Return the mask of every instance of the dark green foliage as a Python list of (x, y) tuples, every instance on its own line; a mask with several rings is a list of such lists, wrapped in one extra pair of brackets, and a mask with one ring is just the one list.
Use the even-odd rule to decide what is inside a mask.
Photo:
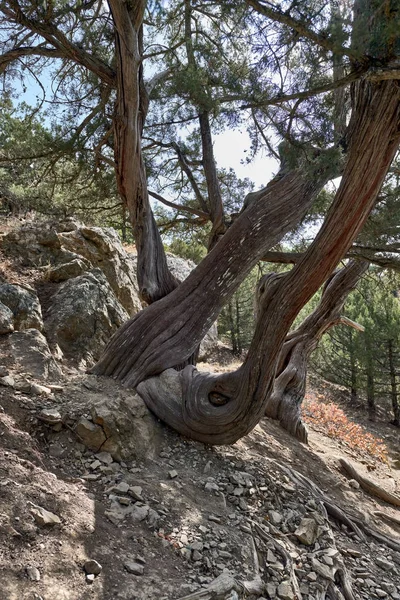
[(364, 332), (358, 332), (351, 328), (341, 325), (334, 328), (322, 340), (313, 358), (313, 365), (321, 375), (334, 382), (345, 386), (350, 390), (353, 398), (365, 399), (370, 412), (374, 413), (377, 404), (382, 404), (393, 411), (395, 421), (398, 408), (400, 365), (400, 301), (398, 294), (400, 283), (397, 277), (380, 272), (376, 269), (370, 269), (369, 273), (360, 283), (357, 290), (351, 294), (346, 304), (345, 315), (365, 328)]
[(1, 209), (4, 214), (25, 215), (32, 212), (57, 218), (75, 216), (88, 223), (112, 225), (121, 230), (123, 217), (122, 207), (116, 191), (113, 170), (101, 163), (97, 163), (89, 152), (77, 152), (69, 143), (48, 128), (45, 121), (32, 114), (32, 108), (22, 104), (18, 111), (9, 100), (5, 98), (2, 104), (2, 118), (0, 122), (0, 189)]
[(252, 271), (234, 294), (229, 302), (224, 308), (221, 313), (218, 322), (218, 330), (219, 334), (224, 341), (231, 346), (234, 353), (239, 356), (248, 349), (252, 339), (256, 324), (255, 315), (255, 292), (257, 284), (261, 277), (269, 272), (285, 272), (290, 267), (279, 265), (274, 265), (267, 263), (260, 263)]

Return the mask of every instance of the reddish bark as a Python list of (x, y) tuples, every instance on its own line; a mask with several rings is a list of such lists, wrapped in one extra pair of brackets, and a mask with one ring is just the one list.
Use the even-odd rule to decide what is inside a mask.
[(149, 304), (166, 295), (179, 284), (169, 271), (160, 235), (154, 219), (149, 200), (146, 176), (142, 153), (142, 131), (148, 108), (148, 97), (144, 86), (142, 72), (142, 23), (146, 2), (126, 3), (116, 0), (108, 0), (115, 27), (116, 68), (117, 90), (116, 113), (114, 121), (114, 131), (115, 135), (114, 148), (118, 189), (122, 199), (128, 210), (134, 233), (138, 257), (137, 275), (141, 298)]

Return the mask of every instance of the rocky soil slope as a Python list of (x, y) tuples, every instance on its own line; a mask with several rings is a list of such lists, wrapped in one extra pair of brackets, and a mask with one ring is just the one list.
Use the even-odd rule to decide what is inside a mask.
[[(67, 245), (56, 242), (53, 233), (38, 253), (31, 251), (35, 244), (29, 236), (20, 244), (25, 254), (17, 248), (19, 235), (14, 232), (5, 235), (1, 292), (3, 332), (0, 336), (0, 598), (6, 600), (91, 600), (254, 599), (309, 600), (329, 598), (363, 599), (384, 598), (400, 600), (400, 527), (398, 509), (368, 495), (340, 469), (340, 458), (350, 459), (359, 470), (396, 495), (400, 487), (399, 473), (311, 430), (309, 447), (292, 439), (272, 421), (264, 420), (250, 435), (231, 447), (212, 448), (184, 439), (164, 427), (150, 414), (137, 394), (111, 380), (89, 376), (80, 368), (95, 357), (95, 346), (86, 351), (79, 340), (72, 356), (68, 342), (64, 347), (51, 318), (57, 298), (71, 283), (86, 277), (82, 290), (90, 287), (90, 275), (96, 280), (95, 289), (108, 285), (107, 299), (112, 292), (124, 315), (134, 308), (129, 283), (123, 300), (115, 295), (111, 275), (117, 268), (104, 268), (94, 258), (93, 240), (104, 233), (73, 228)], [(54, 280), (54, 270), (61, 266), (51, 258), (59, 251), (71, 262), (82, 261), (84, 268), (61, 282)], [(115, 327), (119, 317), (107, 310), (107, 320)], [(16, 303), (9, 286), (22, 290)], [(81, 251), (89, 236), (91, 254)], [(387, 439), (398, 453), (397, 439)]]

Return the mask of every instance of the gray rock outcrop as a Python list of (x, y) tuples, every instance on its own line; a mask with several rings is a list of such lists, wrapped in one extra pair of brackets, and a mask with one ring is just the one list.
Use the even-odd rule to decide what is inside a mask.
[(173, 276), (181, 282), (188, 277), (191, 272), (196, 266), (196, 265), (193, 261), (181, 258), (173, 255), (167, 252), (167, 263), (170, 270)]
[(7, 283), (2, 283), (0, 286), (0, 302), (8, 308), (12, 312), (13, 318), (13, 328), (16, 330), (23, 330), (33, 328), (42, 331), (43, 327), (42, 314), (40, 303), (37, 294), (31, 287)]
[[(69, 219), (63, 222), (31, 222), (2, 236), (1, 245), (4, 253), (15, 258), (24, 265), (36, 267), (43, 270), (45, 280), (58, 285), (46, 290), (46, 284), (41, 284), (39, 293), (44, 302), (45, 333), (52, 349), (61, 357), (60, 351), (66, 357), (87, 366), (98, 359), (105, 344), (122, 323), (142, 309), (136, 276), (137, 266), (136, 256), (125, 251), (116, 231), (111, 228), (88, 227)], [(15, 330), (35, 328), (43, 332), (43, 323), (39, 300), (34, 290), (10, 284), (1, 284), (0, 289), (0, 317), (0, 332), (9, 333)], [(183, 281), (196, 266), (193, 262), (167, 254), (168, 266), (178, 280)], [(217, 330), (215, 324), (205, 337), (200, 349), (200, 359), (204, 359), (217, 343)]]
[(59, 347), (64, 355), (77, 361), (84, 360), (87, 365), (93, 364), (99, 357), (102, 350), (113, 333), (128, 319), (129, 315), (117, 299), (103, 272), (99, 269), (94, 269), (76, 278), (70, 279), (63, 283), (53, 297), (46, 321), (46, 329), (50, 343)]
[(9, 255), (18, 257), (24, 265), (45, 268), (45, 275), (48, 280), (58, 282), (68, 280), (94, 268), (100, 268), (104, 274), (119, 301), (130, 316), (142, 309), (136, 280), (135, 263), (134, 257), (125, 251), (116, 231), (111, 228), (87, 227), (72, 220), (68, 220), (60, 223), (52, 222), (36, 222), (28, 224), (3, 236), (2, 245), (5, 252)]
[(10, 335), (7, 341), (9, 346), (10, 352), (19, 371), (29, 373), (35, 378), (55, 380), (61, 378), (61, 370), (51, 353), (46, 339), (43, 334), (36, 329), (30, 329), (20, 332), (15, 332)]
[(87, 260), (93, 266), (101, 269), (119, 301), (130, 316), (141, 310), (141, 303), (139, 299), (136, 275), (132, 258), (124, 249), (117, 233), (113, 228), (88, 227), (82, 226), (71, 232), (62, 232), (58, 234), (63, 248), (75, 253)]
[(8, 334), (14, 330), (14, 317), (13, 313), (7, 306), (0, 302), (0, 335)]
[(116, 459), (132, 456), (141, 457), (152, 455), (160, 442), (162, 434), (162, 429), (145, 405), (139, 395), (132, 391), (128, 393), (121, 392), (116, 398), (103, 396), (101, 400), (93, 404), (91, 412), (93, 423), (101, 427), (106, 437), (105, 441), (100, 450), (108, 452)]
[(70, 262), (64, 263), (60, 265), (55, 266), (49, 269), (47, 273), (47, 280), (54, 282), (61, 282), (79, 276), (90, 268), (90, 263), (81, 259), (75, 258)]
[(107, 377), (97, 377), (88, 375), (83, 379), (72, 382), (65, 387), (60, 397), (64, 409), (70, 417), (70, 423), (79, 437), (79, 441), (94, 452), (109, 453), (115, 460), (140, 459), (154, 459), (164, 442), (165, 429), (148, 409), (141, 398), (134, 390), (125, 388), (119, 383)]

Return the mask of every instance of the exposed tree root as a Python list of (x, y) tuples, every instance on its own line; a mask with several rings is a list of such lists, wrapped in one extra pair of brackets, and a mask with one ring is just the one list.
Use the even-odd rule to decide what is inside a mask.
[(365, 540), (366, 536), (371, 537), (380, 543), (400, 553), (400, 540), (388, 536), (383, 533), (372, 528), (361, 519), (354, 515), (349, 515), (348, 511), (341, 508), (330, 500), (326, 496), (318, 486), (308, 478), (291, 468), (282, 465), (273, 459), (265, 459), (270, 461), (288, 475), (294, 483), (308, 490), (314, 495), (316, 499), (320, 500), (325, 508), (328, 514), (337, 521), (344, 524), (348, 527), (358, 536), (360, 540)]
[(273, 544), (276, 551), (281, 557), (287, 574), (289, 578), (294, 592), (295, 592), (297, 600), (302, 600), (302, 595), (300, 591), (299, 585), (296, 574), (294, 568), (293, 562), (289, 552), (285, 548), (283, 544), (279, 542), (271, 535), (269, 533), (265, 527), (256, 523), (253, 523), (253, 531), (257, 534), (258, 538)]
[(336, 505), (326, 500), (323, 500), (323, 503), (329, 515), (338, 522), (343, 524), (347, 526), (350, 530), (354, 532), (361, 541), (365, 540), (365, 536), (360, 529), (355, 523), (354, 520), (350, 519), (343, 510)]
[(394, 525), (400, 527), (400, 519), (388, 514), (382, 511), (374, 511), (374, 515), (385, 520)]
[(225, 571), (205, 588), (181, 598), (178, 600), (237, 600), (252, 594), (262, 594), (264, 590), (264, 585), (260, 578), (250, 582), (239, 582), (229, 573)]
[(351, 516), (351, 519), (354, 524), (364, 531), (367, 536), (371, 537), (377, 541), (381, 544), (386, 546), (400, 553), (400, 540), (388, 536), (381, 532), (377, 531), (366, 524), (363, 520), (358, 518), (354, 516)]
[(348, 475), (359, 483), (362, 488), (370, 494), (386, 502), (395, 506), (400, 507), (400, 497), (386, 490), (367, 478), (360, 474), (350, 462), (343, 458), (340, 458), (339, 461), (346, 473)]
[[(290, 581), (297, 600), (303, 600), (290, 551), (299, 548), (269, 522), (268, 527), (252, 521), (252, 540), (255, 570), (255, 578), (251, 581), (243, 582), (236, 579), (229, 573), (224, 572), (205, 588), (178, 600), (241, 600), (253, 594), (257, 595), (265, 593), (265, 583), (262, 578), (266, 563), (263, 549), (265, 544), (273, 544), (276, 553), (280, 555), (284, 566), (285, 578)], [(336, 549), (336, 543), (333, 531), (329, 525), (329, 517), (340, 523), (344, 524), (355, 533), (361, 541), (365, 541), (367, 536), (400, 553), (400, 541), (399, 541), (371, 528), (361, 519), (348, 513), (330, 500), (315, 483), (305, 476), (291, 468), (281, 464), (273, 459), (265, 458), (290, 478), (293, 483), (311, 493), (318, 502), (327, 527), (327, 533), (330, 539), (331, 547)], [(348, 574), (341, 555), (340, 551), (334, 560), (334, 564), (329, 570), (319, 573), (323, 590), (316, 590), (315, 600), (356, 600), (352, 589), (351, 580)], [(400, 524), (399, 520), (377, 511), (377, 516), (393, 520), (396, 524)]]

